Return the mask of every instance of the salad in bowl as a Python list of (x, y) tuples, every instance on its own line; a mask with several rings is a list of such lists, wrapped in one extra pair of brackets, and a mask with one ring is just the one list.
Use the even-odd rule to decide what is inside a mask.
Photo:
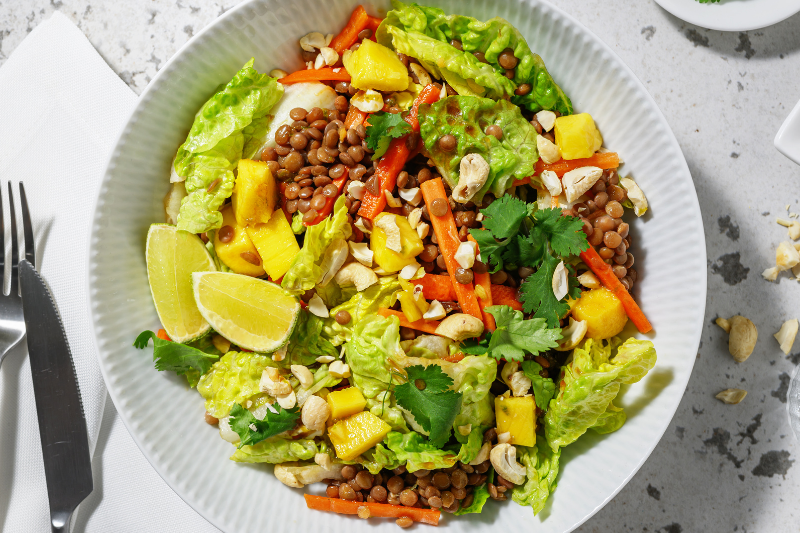
[(134, 346), (152, 349), (156, 369), (183, 375), (205, 400), (205, 418), (231, 446), (233, 462), (274, 464), (274, 475), (288, 487), (322, 489), (305, 495), (308, 508), (368, 517), (391, 517), (403, 528), (419, 522), (437, 525), (443, 512), (459, 515), (482, 512), (489, 503), (509, 499), (539, 514), (556, 485), (561, 451), (586, 432), (611, 433), (625, 424), (626, 412), (613, 403), (622, 385), (640, 381), (657, 362), (653, 343), (622, 334), (629, 321), (643, 334), (653, 329), (630, 293), (637, 280), (629, 223), (648, 210), (646, 196), (634, 180), (620, 174), (621, 156), (607, 149), (589, 110), (577, 110), (518, 31), (503, 18), (481, 21), (431, 7), (395, 2), (385, 18), (372, 17), (359, 5), (339, 34), (309, 33), (298, 40), (305, 68), (294, 72), (258, 72), (252, 59), (202, 106), (174, 159), (162, 221), (152, 221), (145, 250), (150, 290), (163, 329), (141, 332)]

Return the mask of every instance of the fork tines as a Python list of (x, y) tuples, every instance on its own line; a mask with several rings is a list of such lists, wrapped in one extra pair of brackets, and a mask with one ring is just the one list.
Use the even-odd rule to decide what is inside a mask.
[[(12, 183), (8, 182), (9, 205), (11, 226), (11, 266), (9, 295), (19, 295), (19, 279), (18, 268), (20, 259), (14, 197)], [(35, 248), (32, 224), (23, 182), (19, 182), (20, 199), (25, 251), (23, 259), (28, 261), (35, 268)], [(3, 207), (2, 189), (0, 189), (0, 251), (0, 271), (5, 278), (5, 217)]]

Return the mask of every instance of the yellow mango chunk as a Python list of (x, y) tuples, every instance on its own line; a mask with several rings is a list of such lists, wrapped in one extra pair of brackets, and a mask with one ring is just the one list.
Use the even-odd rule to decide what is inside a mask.
[(560, 150), (563, 159), (567, 160), (591, 157), (602, 145), (603, 139), (592, 117), (587, 113), (557, 117), (554, 128), (556, 144)]
[(422, 313), (415, 300), (412, 293), (405, 291), (401, 291), (398, 295), (398, 299), (401, 305), (401, 309), (408, 320), (412, 322), (422, 319)]
[(264, 224), (255, 224), (246, 228), (247, 233), (256, 248), (263, 262), (262, 266), (272, 280), (278, 280), (287, 272), (294, 258), (300, 252), (300, 247), (283, 210), (277, 209), (272, 214), (268, 222)]
[(356, 52), (345, 53), (343, 57), (344, 67), (351, 76), (351, 86), (363, 90), (372, 89), (379, 91), (405, 91), (409, 85), (408, 70), (399, 59), (394, 51), (369, 39), (364, 39)]
[(349, 387), (344, 389), (330, 392), (327, 397), (327, 401), (331, 411), (331, 419), (341, 419), (362, 411), (365, 409), (366, 401), (359, 389), (355, 387)]
[(535, 407), (534, 397), (530, 395), (520, 397), (511, 397), (499, 396), (495, 398), (496, 429), (498, 434), (507, 432), (511, 434), (510, 444), (532, 447), (536, 442), (535, 428), (536, 429)]
[(351, 461), (377, 444), (381, 442), (391, 429), (387, 423), (378, 417), (367, 411), (362, 411), (336, 423), (328, 429), (328, 435), (335, 449), (337, 457), (343, 460)]
[[(228, 205), (221, 212), (223, 216), (223, 226), (215, 232), (214, 247), (218, 258), (235, 273), (258, 277), (263, 276), (265, 272), (261, 265), (261, 259), (256, 248), (253, 244), (244, 227), (238, 224), (235, 218), (232, 206)], [(221, 242), (220, 237), (221, 233), (225, 234), (232, 230), (234, 236), (227, 242)]]
[(276, 185), (273, 177), (266, 162), (243, 159), (238, 162), (238, 171), (231, 199), (235, 217), (239, 225), (246, 226), (268, 222), (274, 210), (277, 199)]
[(621, 332), (628, 320), (627, 316), (621, 302), (612, 292), (605, 288), (599, 288), (583, 292), (580, 299), (573, 305), (572, 316), (579, 321), (585, 321), (588, 329), (585, 337), (598, 340), (610, 338), (617, 335)]
[[(374, 254), (374, 260), (376, 264), (388, 273), (397, 272), (406, 266), (416, 262), (416, 257), (424, 250), (424, 244), (416, 231), (412, 229), (406, 217), (385, 212), (378, 215), (374, 220), (370, 243), (370, 247)], [(382, 218), (387, 216), (394, 217), (400, 231), (401, 247), (401, 253), (387, 248), (387, 236), (383, 229), (377, 227), (377, 222)]]

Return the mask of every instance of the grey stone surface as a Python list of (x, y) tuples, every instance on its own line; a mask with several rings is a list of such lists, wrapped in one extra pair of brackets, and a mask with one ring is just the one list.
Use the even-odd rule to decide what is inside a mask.
[[(775, 223), (775, 217), (800, 211), (800, 169), (773, 149), (772, 140), (784, 118), (800, 97), (800, 15), (766, 29), (741, 33), (709, 31), (677, 20), (650, 0), (636, 2), (588, 0), (553, 0), (607, 42), (642, 80), (666, 116), (686, 156), (695, 183), (703, 215), (708, 255), (708, 298), (703, 337), (691, 381), (671, 425), (648, 461), (624, 489), (580, 529), (580, 533), (615, 531), (679, 533), (696, 531), (755, 532), (797, 531), (799, 521), (800, 466), (795, 465), (800, 450), (788, 426), (785, 406), (788, 377), (800, 360), (800, 340), (789, 357), (783, 355), (772, 336), (784, 320), (800, 316), (800, 284), (783, 275), (777, 284), (761, 280), (760, 272), (773, 264), (776, 243), (787, 239), (786, 230)], [(124, 2), (37, 0), (0, 1), (0, 63), (41, 19), (57, 9), (77, 23), (108, 63), (135, 92), (141, 92), (160, 67), (195, 33), (237, 2), (198, 0), (139, 0)], [(759, 328), (759, 342), (749, 361), (737, 365), (728, 354), (726, 335), (712, 323), (715, 318), (739, 313), (751, 318)], [(174, 523), (160, 522), (165, 530), (198, 530), (190, 509), (173, 495)], [(747, 389), (748, 397), (737, 406), (724, 405), (713, 397), (718, 391), (733, 387)], [(115, 494), (108, 485), (94, 510), (113, 509)], [(169, 491), (155, 475), (142, 473), (144, 483), (155, 491)], [(114, 465), (109, 464), (102, 483), (111, 485)], [(123, 438), (116, 425), (106, 444)], [(129, 522), (137, 515), (124, 517), (131, 531), (144, 530)], [(81, 522), (91, 527), (91, 516)]]

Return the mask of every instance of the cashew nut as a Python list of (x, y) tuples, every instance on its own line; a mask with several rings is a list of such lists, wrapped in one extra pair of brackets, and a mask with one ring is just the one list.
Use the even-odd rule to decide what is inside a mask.
[(288, 351), (288, 343), (273, 353), (271, 357), (274, 362), (279, 362), (284, 360)]
[(358, 262), (354, 262), (347, 265), (340, 269), (334, 278), (335, 282), (340, 286), (355, 285), (357, 291), (360, 292), (378, 282), (378, 277), (373, 270)]
[(586, 321), (576, 321), (570, 316), (569, 323), (569, 327), (562, 329), (562, 337), (556, 350), (561, 351), (568, 351), (574, 349), (584, 338), (588, 330), (588, 325)]
[(301, 488), (306, 485), (322, 481), (327, 479), (340, 480), (344, 479), (341, 472), (344, 465), (340, 463), (335, 464), (331, 464), (329, 470), (317, 464), (312, 464), (297, 462), (289, 462), (274, 465), (274, 474), (281, 482), (290, 487)]
[(590, 271), (586, 271), (577, 277), (578, 282), (583, 286), (590, 289), (595, 289), (600, 287), (600, 283), (598, 278), (594, 273)]
[(349, 378), (351, 375), (351, 373), (349, 365), (337, 360), (330, 364), (329, 368), (329, 372), (331, 376), (339, 378)]
[(532, 382), (522, 371), (517, 371), (512, 374), (509, 379), (509, 387), (514, 397), (521, 397), (526, 395), (531, 388)]
[(333, 49), (327, 46), (323, 46), (325, 47), (320, 48), (320, 54), (323, 58), (326, 65), (331, 66), (335, 65), (339, 58), (339, 54)]
[(317, 453), (314, 458), (314, 462), (326, 470), (330, 470), (333, 463), (329, 453)]
[(774, 336), (780, 344), (780, 347), (784, 354), (789, 355), (798, 332), (799, 324), (798, 319), (792, 319), (783, 323), (782, 327), (780, 329)]
[(552, 280), (552, 288), (555, 298), (559, 301), (567, 295), (569, 289), (567, 275), (567, 270), (563, 261), (560, 261), (556, 268), (555, 268)]
[(490, 171), (489, 165), (481, 155), (473, 153), (464, 156), (459, 165), (459, 179), (458, 183), (452, 191), (452, 196), (455, 201), (461, 203), (468, 203), (484, 185), (489, 175)]
[(765, 280), (770, 281), (776, 281), (777, 278), (781, 270), (779, 267), (775, 266), (767, 269), (762, 272), (762, 276)]
[(350, 103), (363, 112), (368, 113), (374, 113), (380, 111), (384, 105), (383, 97), (381, 93), (368, 88), (366, 91), (360, 90), (351, 98)]
[(561, 159), (561, 154), (559, 148), (551, 141), (541, 135), (537, 135), (537, 149), (542, 160), (547, 164), (552, 164)]
[(317, 316), (321, 318), (329, 318), (329, 312), (327, 307), (322, 299), (315, 293), (311, 298), (308, 303), (308, 311)]
[(473, 465), (478, 465), (486, 461), (489, 457), (491, 449), (491, 443), (485, 442), (482, 446), (475, 458), (468, 464)]
[(412, 229), (416, 229), (421, 220), (422, 214), (422, 208), (416, 207), (411, 211), (407, 217), (408, 222)]
[(366, 187), (364, 182), (356, 181), (350, 181), (348, 185), (347, 191), (350, 196), (356, 200), (362, 200)]
[(214, 334), (211, 339), (214, 346), (219, 351), (224, 354), (230, 351), (231, 343), (228, 339), (226, 339), (220, 335)]
[(386, 248), (395, 252), (400, 253), (402, 250), (401, 233), (394, 214), (387, 214), (377, 219), (375, 226), (383, 230), (386, 235)]
[(468, 338), (477, 337), (483, 333), (484, 325), (482, 321), (474, 316), (462, 313), (456, 313), (443, 319), (435, 331), (435, 334), (444, 336), (456, 341), (460, 341)]
[(549, 110), (542, 110), (535, 114), (536, 119), (542, 127), (545, 132), (548, 132), (552, 130), (554, 126), (556, 118), (557, 118), (554, 112)]
[(267, 367), (262, 373), (259, 385), (260, 390), (274, 397), (278, 397), (287, 395), (292, 392), (292, 388), (286, 379), (281, 376), (277, 368)]
[(644, 215), (648, 208), (648, 202), (641, 188), (630, 178), (620, 178), (619, 182), (620, 186), (626, 190), (629, 199), (633, 205), (635, 214), (639, 217)]
[(366, 267), (372, 267), (374, 255), (373, 251), (370, 249), (368, 244), (363, 242), (357, 243), (349, 241), (350, 250), (353, 257), (360, 263)]
[(323, 430), (331, 412), (328, 404), (324, 399), (317, 395), (313, 395), (307, 399), (303, 405), (301, 412), (301, 420), (304, 426), (313, 431), (319, 430)]
[(421, 239), (425, 239), (428, 235), (430, 227), (430, 225), (426, 223), (422, 222), (420, 222), (417, 226), (416, 228), (418, 235)]
[(793, 244), (787, 241), (779, 243), (776, 253), (776, 265), (781, 271), (788, 270), (800, 263), (800, 254)]
[(730, 321), (721, 317), (718, 317), (715, 322), (718, 326), (722, 328), (726, 333), (730, 333), (731, 327)]
[(404, 280), (409, 280), (413, 278), (421, 267), (420, 264), (415, 261), (415, 262), (405, 266), (401, 270), (398, 274), (398, 277)]
[(423, 315), (423, 319), (428, 320), (436, 320), (444, 318), (446, 316), (446, 312), (444, 308), (441, 303), (437, 300), (433, 300), (430, 304), (428, 310)]
[(510, 443), (511, 437), (511, 433), (509, 432), (501, 432), (503, 433), (498, 433), (497, 436), (498, 443), (503, 444)]
[(566, 196), (567, 202), (571, 203), (577, 200), (581, 196), (592, 188), (597, 181), (601, 178), (603, 171), (599, 167), (587, 166), (575, 169), (564, 174), (562, 181)]
[(738, 362), (744, 362), (752, 353), (756, 344), (758, 334), (757, 329), (753, 322), (743, 316), (737, 315), (729, 319), (730, 326), (729, 345), (729, 350), (734, 359)]
[(318, 32), (310, 32), (302, 37), (299, 41), (299, 43), (302, 49), (308, 52), (313, 52), (317, 49), (320, 49), (326, 46), (325, 37), (322, 33)]
[(800, 221), (794, 220), (781, 219), (777, 219), (777, 223), (783, 226), (788, 228), (788, 235), (792, 240), (796, 240), (800, 239)]
[(477, 247), (476, 243), (468, 241), (466, 242), (461, 242), (454, 256), (455, 259), (461, 268), (467, 269), (471, 269), (474, 265)]
[(501, 371), (500, 376), (502, 381), (508, 386), (510, 386), (509, 383), (510, 378), (519, 368), (519, 363), (510, 361), (506, 362)]
[(284, 409), (293, 409), (297, 404), (296, 394), (293, 389), (289, 394), (283, 395), (276, 398), (277, 403)]
[(419, 187), (415, 187), (408, 189), (399, 189), (398, 193), (401, 198), (408, 203), (414, 206), (419, 205), (422, 200), (422, 194)]
[(409, 65), (411, 70), (418, 80), (420, 85), (425, 86), (431, 84), (432, 82), (431, 76), (429, 74), (419, 63), (413, 63)]
[(738, 404), (744, 399), (747, 394), (746, 390), (738, 389), (727, 389), (720, 392), (715, 397), (720, 400), (727, 404)]
[(178, 182), (172, 183), (170, 190), (164, 198), (163, 202), (165, 210), (165, 221), (169, 224), (176, 225), (182, 200), (188, 195), (183, 181)]
[(490, 453), (490, 460), (497, 473), (507, 480), (517, 485), (521, 484), (525, 481), (526, 475), (526, 468), (516, 461), (516, 447), (507, 443), (502, 443), (493, 447)]
[(557, 197), (561, 194), (563, 189), (561, 181), (558, 176), (554, 171), (548, 170), (544, 170), (540, 175), (542, 182), (545, 186), (552, 197)]
[(236, 443), (240, 441), (239, 435), (231, 429), (230, 424), (230, 416), (225, 416), (227, 417), (220, 418), (218, 426), (220, 435), (222, 439), (228, 442), (232, 443)]
[(311, 387), (314, 383), (314, 376), (310, 370), (306, 366), (300, 365), (291, 365), (290, 368), (291, 373), (298, 379), (302, 387), (307, 389)]

